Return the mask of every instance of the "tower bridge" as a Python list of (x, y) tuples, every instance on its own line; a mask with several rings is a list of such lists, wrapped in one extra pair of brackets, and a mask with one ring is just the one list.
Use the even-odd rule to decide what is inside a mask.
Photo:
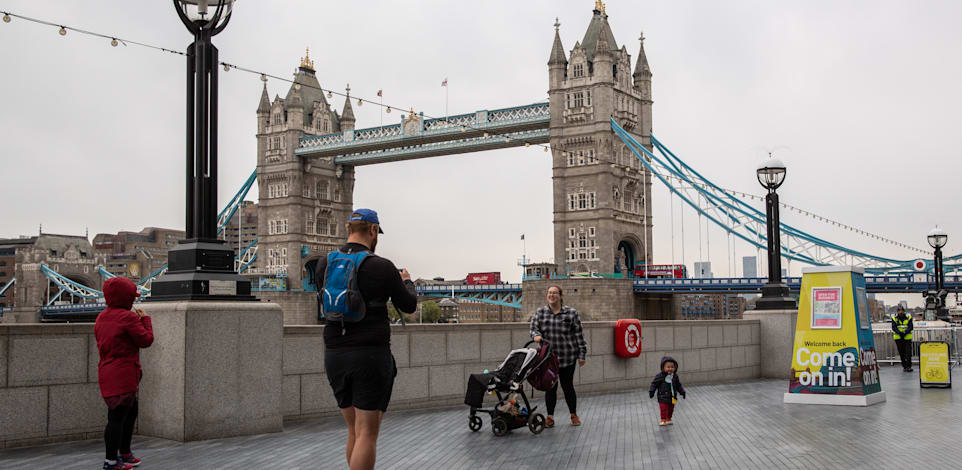
[[(641, 37), (635, 57), (615, 39), (602, 4), (596, 4), (582, 39), (566, 50), (560, 38), (560, 25), (557, 21), (548, 61), (548, 101), (434, 118), (403, 111), (398, 123), (357, 130), (349, 87), (341, 111), (336, 113), (321, 88), (312, 59), (305, 54), (286, 95), (271, 100), (265, 83), (256, 113), (259, 199), (258, 258), (252, 273), (286, 273), (288, 288), (307, 288), (305, 263), (338, 247), (344, 239), (343, 229), (353, 208), (354, 166), (512, 147), (549, 144), (546, 155), (552, 159), (554, 231), (554, 259), (564, 272), (625, 272), (636, 260), (651, 259), (651, 176), (614, 133), (608, 121), (613, 115), (624, 129), (650, 149), (652, 76)], [(288, 291), (283, 294), (263, 293), (276, 302), (295, 295)]]
[[(238, 258), (235, 266), (250, 276), (284, 278), (257, 292), (260, 299), (283, 304), (287, 323), (315, 323), (316, 305), (307, 265), (343, 243), (345, 223), (353, 210), (354, 168), (358, 166), (513, 147), (542, 145), (552, 164), (554, 262), (560, 274), (551, 281), (566, 283), (579, 295), (607, 296), (622, 299), (606, 305), (596, 320), (632, 312), (652, 318), (649, 311), (632, 305), (682, 292), (741, 293), (758, 292), (760, 279), (631, 279), (633, 265), (653, 259), (651, 191), (653, 176), (696, 211), (737, 239), (761, 249), (766, 243), (763, 214), (703, 177), (652, 136), (652, 72), (645, 53), (643, 34), (634, 57), (616, 40), (603, 5), (597, 1), (582, 39), (566, 50), (557, 23), (547, 62), (548, 96), (547, 101), (434, 118), (401, 110), (396, 124), (357, 129), (349, 86), (340, 112), (334, 111), (331, 92), (325, 94), (308, 51), (302, 59), (287, 94), (271, 99), (265, 81), (256, 111), (257, 167), (219, 216), (219, 226), (224, 227), (255, 183), (259, 189), (257, 238)], [(870, 292), (924, 291), (929, 280), (902, 274), (882, 275), (889, 270), (908, 270), (913, 260), (895, 260), (848, 249), (782, 223), (782, 256), (809, 264), (855, 264), (881, 276), (867, 284)], [(0, 286), (50, 316), (71, 315), (71, 306), (61, 306), (40, 294), (94, 296), (103, 280), (95, 274), (96, 260), (85, 258), (80, 249), (81, 268), (55, 257), (46, 261), (47, 270), (64, 275), (60, 283), (36, 261), (18, 269), (17, 281)], [(418, 287), (422, 296), (450, 296), (528, 310), (524, 302), (541, 302), (542, 281), (484, 287)], [(962, 288), (959, 277), (947, 277), (947, 288)], [(591, 273), (606, 273), (608, 280), (578, 278)], [(960, 256), (946, 258), (948, 268), (957, 267)], [(89, 315), (96, 304), (73, 308)]]

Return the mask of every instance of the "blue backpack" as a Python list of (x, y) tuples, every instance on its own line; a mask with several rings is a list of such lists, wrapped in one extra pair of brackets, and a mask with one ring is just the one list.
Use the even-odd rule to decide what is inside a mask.
[(357, 272), (363, 262), (371, 252), (367, 251), (344, 253), (338, 249), (328, 254), (327, 267), (320, 284), (321, 288), (318, 293), (323, 310), (323, 314), (327, 321), (336, 321), (354, 323), (361, 321), (366, 315), (366, 305), (360, 293), (357, 280)]

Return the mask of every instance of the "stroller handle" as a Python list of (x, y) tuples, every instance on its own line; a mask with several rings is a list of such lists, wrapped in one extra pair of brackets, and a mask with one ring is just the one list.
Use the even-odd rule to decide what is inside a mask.
[[(548, 354), (549, 352), (550, 354), (551, 350), (550, 342), (546, 340), (546, 339), (542, 337), (541, 343), (543, 343), (548, 349)], [(532, 344), (537, 342), (533, 340), (529, 340), (524, 346), (526, 348)]]

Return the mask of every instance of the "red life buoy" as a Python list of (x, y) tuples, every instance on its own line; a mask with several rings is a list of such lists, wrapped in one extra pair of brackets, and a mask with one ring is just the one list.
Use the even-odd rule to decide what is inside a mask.
[(621, 319), (616, 322), (615, 327), (615, 351), (618, 356), (623, 357), (636, 357), (640, 355), (642, 348), (641, 324), (638, 319)]

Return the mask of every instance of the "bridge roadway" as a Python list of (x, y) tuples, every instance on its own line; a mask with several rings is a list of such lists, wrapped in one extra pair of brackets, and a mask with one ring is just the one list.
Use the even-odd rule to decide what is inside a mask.
[[(767, 282), (768, 278), (681, 278), (677, 279), (637, 278), (632, 281), (635, 294), (652, 293), (712, 293), (727, 294), (760, 293), (762, 288)], [(881, 275), (865, 275), (867, 293), (923, 292), (934, 285), (934, 278), (926, 273), (900, 273)], [(472, 294), (522, 292), (522, 283), (507, 284), (475, 285), (418, 286), (418, 295), (429, 295)], [(945, 287), (951, 291), (962, 289), (962, 275), (947, 275), (945, 277)], [(792, 292), (798, 292), (801, 284), (801, 277), (788, 277), (784, 280)]]
[(422, 115), (409, 115), (397, 124), (301, 138), (295, 155), (305, 158), (317, 158), (332, 157), (335, 163), (357, 166), (426, 157), (547, 143), (549, 139), (550, 112), (548, 102), (494, 110), (482, 110), (472, 113), (425, 120)]
[[(639, 278), (633, 280), (633, 289), (636, 295), (651, 294), (691, 294), (695, 293), (716, 294), (743, 294), (760, 293), (763, 285), (767, 282), (767, 278), (717, 278), (649, 279)], [(418, 296), (445, 297), (454, 297), (516, 308), (522, 308), (522, 283), (506, 283), (489, 285), (429, 285), (417, 287)], [(934, 283), (931, 276), (925, 273), (901, 273), (882, 275), (865, 275), (866, 287), (868, 293), (904, 293), (915, 292), (920, 293), (930, 288)], [(102, 310), (106, 306), (101, 303), (55, 305), (40, 308), (44, 320), (59, 321), (82, 321)], [(951, 291), (962, 290), (962, 275), (945, 275), (945, 287)], [(801, 277), (789, 277), (784, 279), (791, 291), (797, 294), (801, 283)]]
[[(579, 397), (579, 414), (585, 422), (582, 427), (571, 427), (566, 416), (558, 416), (556, 427), (534, 436), (525, 427), (500, 438), (491, 433), (488, 417), (477, 434), (467, 430), (467, 407), (386, 413), (380, 433), (377, 468), (386, 470), (475, 469), (730, 469), (891, 468), (914, 465), (923, 468), (957, 468), (962, 455), (956, 432), (962, 424), (962, 407), (955, 399), (955, 389), (918, 389), (918, 373), (904, 373), (894, 367), (883, 367), (880, 379), (889, 401), (866, 408), (782, 404), (785, 380), (755, 380), (739, 383), (688, 386), (688, 398), (677, 405), (674, 426), (658, 427), (658, 404), (643, 391)], [(135, 436), (134, 451), (144, 462), (141, 468), (160, 469), (204, 468), (231, 469), (268, 468), (301, 469), (344, 469), (345, 428), (340, 416), (287, 424), (283, 433), (185, 443)], [(0, 451), (0, 469), (56, 468), (65, 470), (94, 468), (102, 459), (102, 442), (96, 440)], [(543, 407), (540, 393), (535, 402)], [(684, 363), (679, 372), (684, 377)]]

